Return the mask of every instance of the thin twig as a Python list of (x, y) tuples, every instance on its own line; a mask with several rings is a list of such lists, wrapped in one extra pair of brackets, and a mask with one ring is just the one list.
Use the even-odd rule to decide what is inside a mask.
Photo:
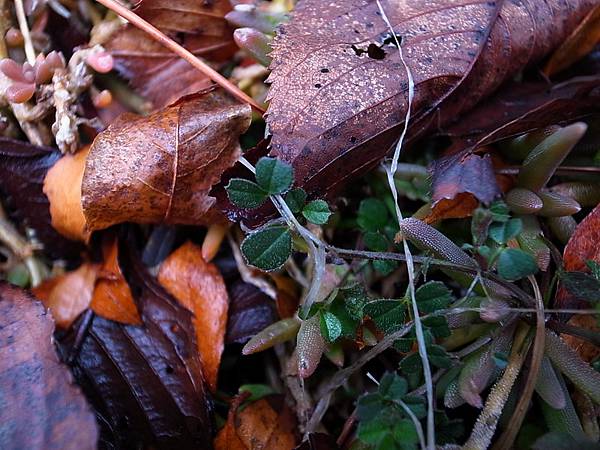
[(543, 298), (538, 284), (534, 276), (529, 276), (528, 278), (532, 286), (535, 295), (536, 303), (536, 327), (533, 346), (530, 367), (525, 382), (525, 386), (520, 396), (514, 411), (511, 417), (511, 423), (499, 438), (492, 448), (494, 450), (507, 450), (513, 448), (513, 444), (521, 427), (529, 406), (536, 384), (544, 354), (545, 340), (545, 329), (544, 306)]
[(132, 11), (128, 9), (114, 0), (95, 0), (125, 19), (138, 28), (147, 33), (150, 37), (170, 50), (185, 60), (198, 70), (242, 102), (250, 105), (256, 111), (261, 114), (265, 114), (265, 109), (254, 100), (218, 72), (201, 60), (188, 50), (167, 36), (158, 29)]
[[(566, 175), (586, 173), (590, 173), (595, 174), (600, 173), (600, 167), (586, 166), (561, 166), (556, 169), (555, 174), (558, 175)], [(496, 169), (495, 172), (499, 174), (513, 175), (517, 175), (521, 169), (522, 166), (510, 166)]]
[(28, 63), (32, 66), (35, 64), (36, 57), (34, 48), (32, 43), (31, 36), (25, 13), (23, 2), (22, 0), (15, 0), (15, 7), (17, 18), (19, 24), (20, 30), (23, 36), (24, 42), (24, 48)]

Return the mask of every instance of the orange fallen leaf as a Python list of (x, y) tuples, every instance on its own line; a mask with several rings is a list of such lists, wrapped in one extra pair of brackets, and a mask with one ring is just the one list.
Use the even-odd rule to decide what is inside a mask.
[(122, 273), (118, 261), (118, 246), (116, 238), (105, 242), (103, 247), (104, 261), (99, 271), (98, 278), (90, 306), (95, 313), (107, 319), (126, 324), (137, 325), (141, 325), (141, 319), (129, 286)]
[(227, 291), (222, 277), (215, 265), (205, 262), (202, 256), (202, 248), (188, 241), (171, 254), (161, 265), (158, 275), (158, 282), (184, 306), (194, 314), (194, 324), (196, 331), (198, 349), (203, 365), (203, 371), (209, 386), (213, 392), (216, 390), (218, 370), (224, 346), (228, 306), (229, 301)]
[(464, 192), (463, 193), (459, 193), (452, 199), (444, 198), (436, 202), (431, 209), (430, 213), (423, 219), (426, 223), (431, 224), (444, 219), (470, 217), (479, 204), (479, 202), (472, 194)]
[(87, 241), (90, 233), (86, 228), (86, 223), (81, 202), (81, 188), (86, 159), (89, 152), (89, 147), (85, 147), (74, 155), (68, 154), (59, 159), (50, 169), (45, 177), (43, 191), (49, 199), (52, 225), (56, 230), (65, 236), (74, 240)]
[(89, 263), (84, 263), (78, 269), (59, 276), (51, 280), (46, 282), (37, 288), (33, 289), (33, 293), (43, 302), (44, 306), (50, 310), (57, 325), (62, 328), (68, 328), (82, 312), (86, 310), (90, 304), (98, 271), (98, 265)]
[(600, 3), (591, 10), (577, 27), (553, 54), (545, 66), (543, 71), (547, 76), (551, 76), (567, 68), (593, 50), (596, 44), (600, 42)]
[(247, 405), (241, 412), (235, 404), (231, 407), (226, 425), (222, 428), (215, 439), (214, 444), (216, 450), (252, 450), (256, 449), (267, 450), (290, 450), (296, 447), (295, 422), (292, 412), (284, 403), (283, 398), (279, 396), (270, 396)]

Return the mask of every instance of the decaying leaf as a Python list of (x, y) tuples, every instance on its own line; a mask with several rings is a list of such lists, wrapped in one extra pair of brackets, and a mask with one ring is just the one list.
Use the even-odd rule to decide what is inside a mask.
[(104, 448), (122, 448), (191, 449), (206, 448), (212, 437), (211, 402), (205, 387), (195, 342), (195, 336), (190, 313), (166, 292), (147, 271), (136, 252), (128, 244), (119, 247), (120, 263), (140, 310), (142, 326), (125, 325), (96, 316), (89, 322), (79, 321), (61, 341), (62, 352), (70, 358), (76, 378), (94, 405), (102, 428), (101, 440)]
[(600, 4), (597, 4), (587, 15), (581, 23), (553, 54), (544, 67), (544, 72), (548, 77), (563, 70), (593, 50), (593, 49), (600, 40)]
[(295, 425), (295, 419), (291, 410), (285, 405), (283, 396), (270, 396), (249, 404), (240, 411), (239, 404), (234, 401), (230, 409), (227, 422), (216, 437), (214, 444), (216, 450), (252, 450), (256, 449), (267, 450), (275, 450), (292, 449), (296, 446)]
[(4, 194), (3, 199), (7, 200), (11, 217), (24, 228), (29, 227), (35, 231), (37, 239), (43, 243), (45, 251), (52, 257), (70, 259), (78, 258), (82, 249), (81, 245), (65, 238), (56, 231), (51, 224), (51, 218), (48, 199), (43, 191), (44, 180), (49, 169), (54, 166), (62, 155), (55, 149), (37, 146), (24, 142), (0, 137), (0, 191)]
[(99, 267), (95, 264), (89, 263), (84, 263), (78, 269), (59, 276), (55, 279), (46, 281), (51, 287), (48, 289), (43, 285), (33, 289), (33, 293), (42, 301), (45, 307), (49, 309), (57, 325), (61, 328), (68, 329), (79, 315), (89, 307), (91, 302)]
[[(349, 0), (334, 2), (306, 0), (298, 4), (289, 23), (283, 26), (274, 44), (268, 123), (272, 135), (273, 153), (293, 164), (297, 183), (310, 192), (328, 193), (372, 167), (383, 158), (398, 135), (407, 110), (408, 79), (389, 31), (375, 1)], [(493, 1), (472, 3), (461, 0), (401, 1), (382, 2), (396, 34), (402, 41), (406, 63), (410, 67), (415, 83), (411, 137), (417, 137), (428, 129), (449, 123), (487, 96), (520, 70), (538, 60), (561, 43), (595, 4), (595, 0), (573, 0), (566, 9), (562, 0), (509, 2)]]
[(199, 224), (212, 221), (205, 216), (216, 200), (208, 194), (211, 188), (218, 181), (225, 170), (236, 162), (240, 153), (238, 138), (250, 125), (250, 106), (236, 103), (217, 90), (196, 96), (186, 97), (176, 104), (146, 117), (142, 117), (132, 114), (123, 114), (106, 130), (98, 135), (92, 145), (86, 164), (82, 187), (82, 203), (88, 230), (101, 229), (120, 222), (189, 224)]
[(99, 270), (97, 283), (96, 284), (90, 306), (95, 313), (107, 319), (125, 324), (136, 325), (141, 325), (141, 320), (129, 286), (123, 275), (118, 262), (118, 244), (116, 239), (111, 239), (104, 242), (103, 249), (104, 260)]
[(224, 346), (228, 307), (228, 294), (222, 277), (215, 265), (205, 262), (202, 256), (202, 248), (190, 242), (188, 242), (175, 251), (161, 264), (158, 276), (159, 283), (185, 307), (195, 316), (193, 321), (196, 332), (196, 338), (204, 375), (211, 390), (216, 392), (218, 371)]
[(0, 289), (0, 388), (1, 395), (0, 422), (0, 447), (4, 449), (59, 450), (95, 450), (98, 436), (95, 418), (79, 389), (74, 386), (68, 369), (60, 363), (54, 349), (52, 335), (55, 328), (52, 319), (41, 304), (21, 290), (2, 282)]
[[(179, 58), (163, 46), (150, 38), (142, 31), (131, 25), (127, 25), (112, 38), (107, 47), (115, 59), (115, 68), (131, 82), (132, 86), (142, 95), (153, 103), (156, 109), (169, 105), (183, 96), (197, 92), (210, 86), (212, 82), (187, 62)], [(194, 1), (190, 0), (179, 0), (172, 2), (165, 0), (141, 0), (134, 10), (137, 14), (174, 39), (197, 56), (216, 61), (224, 61), (237, 50), (233, 40), (233, 32), (223, 17), (232, 9), (229, 0)]]

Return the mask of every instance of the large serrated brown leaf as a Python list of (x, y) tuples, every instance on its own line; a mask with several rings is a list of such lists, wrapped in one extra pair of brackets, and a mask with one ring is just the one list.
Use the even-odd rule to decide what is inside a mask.
[(106, 130), (98, 135), (93, 143), (87, 160), (82, 186), (82, 203), (88, 230), (102, 229), (121, 222), (187, 224), (201, 224), (211, 221), (205, 216), (216, 200), (208, 194), (212, 186), (220, 180), (222, 173), (236, 162), (240, 153), (238, 138), (250, 125), (250, 106), (236, 103), (217, 90), (202, 95), (186, 97), (179, 102), (147, 117), (143, 117), (128, 113), (122, 115)]
[(67, 368), (60, 363), (54, 349), (52, 336), (54, 329), (54, 322), (41, 303), (22, 290), (0, 282), (0, 448), (7, 450), (95, 450), (98, 436), (95, 418), (79, 389), (74, 386)]
[(101, 441), (105, 447), (118, 449), (145, 448), (168, 449), (209, 449), (213, 427), (212, 416), (212, 405), (206, 389), (197, 352), (190, 312), (164, 291), (143, 265), (137, 252), (123, 242), (119, 249), (120, 265), (128, 281), (140, 311), (142, 326), (125, 325), (96, 316), (89, 322), (81, 321), (61, 343), (65, 355), (73, 359), (73, 371), (82, 387), (94, 405), (101, 419), (102, 429)]
[[(268, 124), (272, 135), (273, 153), (294, 165), (297, 183), (310, 191), (324, 193), (334, 190), (379, 162), (397, 138), (407, 110), (407, 75), (375, 1), (349, 0), (334, 2), (305, 0), (299, 3), (289, 23), (283, 26), (274, 44)], [(415, 79), (415, 95), (412, 111), (413, 117), (410, 134), (413, 138), (434, 127), (448, 123), (497, 89), (502, 83), (558, 46), (595, 4), (595, 0), (575, 0), (567, 2), (560, 0), (483, 1), (469, 2), (462, 0), (389, 0), (381, 2), (397, 34), (401, 36), (405, 59)]]
[[(127, 25), (113, 37), (107, 47), (115, 59), (115, 68), (124, 76), (129, 79), (133, 87), (151, 102), (157, 109), (168, 105), (185, 95), (197, 92), (211, 85), (211, 81), (187, 62), (180, 59), (169, 50), (132, 25)], [(205, 1), (183, 0), (170, 1), (162, 0), (142, 0), (137, 5), (134, 12), (177, 41), (195, 55), (214, 61), (224, 61), (237, 50), (233, 40), (233, 34), (224, 17), (232, 9), (229, 0), (217, 0)]]

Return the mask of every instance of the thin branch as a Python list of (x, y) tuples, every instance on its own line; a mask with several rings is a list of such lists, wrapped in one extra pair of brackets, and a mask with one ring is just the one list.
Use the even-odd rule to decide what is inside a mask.
[(15, 0), (15, 7), (17, 18), (19, 24), (20, 30), (23, 36), (24, 42), (24, 48), (28, 63), (32, 66), (35, 64), (36, 57), (34, 48), (32, 43), (31, 36), (25, 13), (23, 2), (22, 0)]
[(132, 11), (128, 9), (114, 0), (95, 0), (125, 19), (138, 28), (147, 33), (150, 37), (170, 50), (185, 60), (232, 95), (244, 103), (248, 104), (262, 115), (266, 112), (257, 102), (241, 90), (218, 72), (197, 57), (192, 53), (167, 36), (158, 29)]
[[(555, 174), (558, 175), (568, 175), (575, 174), (588, 173), (595, 174), (600, 173), (600, 167), (584, 166), (561, 166), (556, 169)], [(498, 168), (495, 172), (499, 174), (514, 175), (518, 174), (522, 166), (508, 166), (510, 167)]]

